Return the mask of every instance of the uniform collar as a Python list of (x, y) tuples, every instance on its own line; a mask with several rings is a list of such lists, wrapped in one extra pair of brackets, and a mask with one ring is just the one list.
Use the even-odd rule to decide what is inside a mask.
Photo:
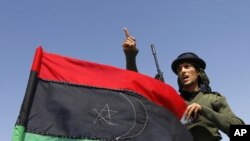
[(191, 92), (183, 91), (182, 90), (181, 95), (184, 99), (189, 101), (190, 100), (194, 98), (200, 91)]

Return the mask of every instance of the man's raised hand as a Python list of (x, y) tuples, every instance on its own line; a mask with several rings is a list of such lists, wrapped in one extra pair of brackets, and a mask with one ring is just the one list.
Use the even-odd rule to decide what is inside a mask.
[(124, 28), (124, 30), (126, 38), (123, 42), (122, 45), (124, 50), (126, 50), (131, 51), (136, 50), (136, 42), (135, 38), (130, 35), (127, 29), (128, 28)]

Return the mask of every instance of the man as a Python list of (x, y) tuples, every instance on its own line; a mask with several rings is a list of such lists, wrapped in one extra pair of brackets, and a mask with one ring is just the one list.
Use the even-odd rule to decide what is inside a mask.
[[(205, 61), (204, 61), (195, 54), (191, 52), (187, 52), (178, 56), (173, 62), (171, 67), (174, 73), (177, 74), (178, 78), (179, 91), (184, 99), (188, 104), (188, 106), (184, 114), (184, 117), (187, 121), (186, 125), (193, 137), (195, 141), (218, 141), (222, 138), (219, 132), (219, 130), (223, 132), (229, 136), (230, 125), (234, 124), (237, 125), (245, 123), (233, 113), (226, 101), (225, 97), (216, 92), (212, 92), (209, 84), (209, 80), (205, 72), (206, 65)], [(131, 36), (126, 28), (124, 30), (126, 38), (122, 45), (125, 53), (127, 63), (126, 65), (128, 70), (137, 71), (136, 62), (136, 57), (138, 50), (136, 47), (136, 40)]]

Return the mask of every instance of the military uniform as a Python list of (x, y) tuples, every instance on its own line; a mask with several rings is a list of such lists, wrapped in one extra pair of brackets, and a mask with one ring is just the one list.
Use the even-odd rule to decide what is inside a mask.
[(188, 104), (197, 103), (201, 105), (202, 107), (200, 114), (197, 119), (191, 120), (190, 122), (186, 123), (187, 128), (189, 129), (194, 138), (194, 141), (217, 141), (221, 140), (221, 136), (218, 130), (220, 130), (229, 136), (230, 125), (237, 124), (244, 124), (244, 122), (233, 113), (228, 104), (225, 97), (217, 93), (208, 93), (204, 94), (203, 92), (192, 93), (184, 92), (180, 95), (184, 98)]

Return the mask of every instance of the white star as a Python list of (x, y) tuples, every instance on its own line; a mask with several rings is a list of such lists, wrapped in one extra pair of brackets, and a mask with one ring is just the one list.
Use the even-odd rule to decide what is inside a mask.
[(92, 123), (96, 124), (97, 121), (101, 121), (102, 120), (106, 122), (107, 124), (112, 125), (116, 125), (116, 123), (113, 123), (111, 120), (111, 115), (113, 115), (117, 113), (117, 111), (110, 110), (108, 104), (106, 104), (102, 109), (98, 109), (94, 108), (93, 110), (98, 114), (94, 122)]

